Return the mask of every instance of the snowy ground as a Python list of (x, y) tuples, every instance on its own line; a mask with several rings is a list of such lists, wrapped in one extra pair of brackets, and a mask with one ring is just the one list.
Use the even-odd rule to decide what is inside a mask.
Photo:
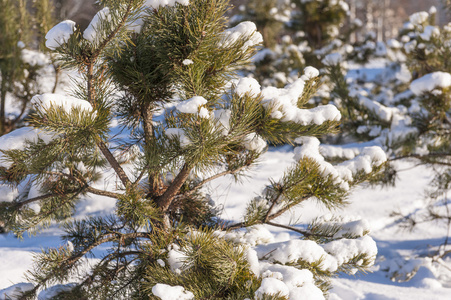
[[(334, 287), (330, 294), (330, 300), (339, 300), (364, 299), (368, 300), (395, 299), (451, 299), (451, 259), (434, 264), (423, 258), (418, 259), (417, 256), (428, 252), (431, 247), (438, 245), (446, 235), (446, 227), (428, 224), (411, 232), (402, 231), (393, 218), (389, 216), (392, 211), (398, 209), (404, 212), (409, 212), (424, 206), (423, 193), (430, 179), (430, 174), (424, 166), (411, 169), (412, 163), (404, 162), (399, 164), (399, 169), (407, 169), (400, 173), (400, 180), (395, 188), (380, 189), (363, 186), (354, 191), (350, 198), (351, 204), (342, 211), (336, 211), (335, 214), (358, 215), (368, 220), (372, 225), (372, 236), (378, 244), (379, 255), (372, 273), (366, 275), (348, 276), (343, 275), (333, 280)], [(278, 179), (286, 168), (294, 161), (291, 147), (272, 148), (264, 155), (261, 163), (251, 173), (250, 177), (237, 184), (226, 178), (214, 182), (209, 189), (216, 204), (224, 206), (223, 218), (231, 220), (239, 220), (243, 213), (247, 200), (258, 194), (270, 178)], [(32, 265), (32, 254), (44, 247), (59, 245), (58, 228), (53, 228), (44, 233), (20, 241), (10, 235), (0, 235), (0, 290), (23, 280), (23, 273)], [(319, 215), (328, 212), (314, 203), (308, 203), (279, 220), (286, 223), (295, 220), (299, 220), (304, 223)], [(107, 199), (91, 198), (80, 204), (83, 214), (101, 214), (112, 210), (115, 202)], [(415, 276), (408, 282), (391, 282), (386, 269), (407, 272), (418, 269)], [(270, 228), (282, 240), (290, 234), (278, 228)], [(103, 251), (99, 248), (98, 253)]]

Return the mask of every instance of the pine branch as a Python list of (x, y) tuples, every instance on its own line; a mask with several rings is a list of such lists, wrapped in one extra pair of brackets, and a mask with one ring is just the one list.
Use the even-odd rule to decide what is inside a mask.
[(425, 163), (431, 163), (439, 165), (447, 166), (451, 166), (451, 163), (441, 161), (437, 161), (435, 160), (429, 161), (429, 159), (438, 158), (451, 157), (451, 153), (431, 153), (423, 155), (417, 154), (410, 154), (396, 157), (388, 159), (388, 161), (393, 161), (411, 158), (419, 159), (420, 160), (425, 161)]
[(189, 196), (195, 193), (198, 189), (202, 188), (205, 184), (218, 178), (228, 175), (232, 175), (237, 173), (247, 168), (249, 166), (245, 165), (233, 170), (229, 170), (218, 173), (210, 177), (203, 180), (199, 183), (197, 184), (193, 187), (187, 192), (182, 195), (186, 196)]
[(110, 151), (103, 141), (99, 141), (97, 145), (106, 159), (114, 170), (118, 176), (124, 186), (125, 187), (129, 186), (131, 183), (130, 179), (128, 177), (122, 167)]
[[(95, 241), (76, 254), (63, 260), (60, 265), (64, 267), (64, 269), (68, 270), (74, 266), (79, 260), (95, 248), (105, 243), (123, 240), (126, 239), (149, 238), (149, 233), (143, 232), (136, 232), (127, 234), (115, 233), (111, 234), (108, 236), (101, 239)], [(54, 277), (54, 273), (50, 273), (43, 278), (39, 280), (40, 282), (30, 291), (26, 294), (35, 294), (41, 287), (46, 285), (46, 283)], [(103, 262), (109, 255), (102, 259)], [(24, 297), (18, 299), (28, 299)], [(112, 260), (117, 258), (118, 257), (113, 257)]]
[(170, 206), (174, 198), (174, 197), (179, 191), (182, 186), (188, 178), (192, 169), (192, 167), (191, 167), (186, 164), (182, 167), (182, 168), (178, 175), (177, 175), (172, 183), (167, 189), (162, 196), (158, 198), (156, 202), (157, 202), (158, 206), (161, 208), (163, 213), (166, 213)]
[(276, 227), (278, 227), (290, 230), (301, 234), (306, 237), (311, 237), (309, 236), (315, 235), (310, 232), (296, 228), (296, 227), (280, 224), (268, 221), (267, 220), (266, 224)]
[[(271, 200), (272, 202), (272, 203), (266, 214), (264, 219), (264, 223), (266, 223), (270, 220), (270, 216), (272, 211), (282, 195), (283, 195), (283, 190), (279, 190), (279, 192), (276, 198)], [(274, 187), (274, 184), (273, 185)]]
[(98, 195), (103, 196), (104, 196), (117, 199), (122, 196), (121, 195), (121, 194), (116, 193), (102, 190), (96, 189), (90, 186), (89, 186), (84, 190), (87, 192)]

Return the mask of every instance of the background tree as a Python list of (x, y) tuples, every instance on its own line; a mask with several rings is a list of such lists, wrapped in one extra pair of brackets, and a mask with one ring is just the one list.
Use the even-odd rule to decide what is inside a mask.
[[(0, 1), (1, 8), (0, 17), (0, 27), (2, 32), (0, 36), (0, 40), (3, 46), (0, 52), (0, 72), (1, 76), (0, 95), (0, 135), (6, 134), (21, 125), (28, 112), (30, 99), (36, 94), (42, 92), (41, 84), (39, 81), (39, 73), (45, 67), (33, 58), (42, 55), (34, 51), (38, 49), (36, 42), (42, 40), (45, 34), (54, 24), (51, 13), (50, 4), (49, 0), (42, 0), (34, 1), (32, 8), (31, 1), (21, 0), (17, 1), (5, 0)], [(7, 111), (7, 102), (10, 108), (16, 106), (16, 112)], [(52, 87), (55, 91), (58, 79), (56, 75), (55, 83)], [(34, 29), (37, 25), (37, 31)]]

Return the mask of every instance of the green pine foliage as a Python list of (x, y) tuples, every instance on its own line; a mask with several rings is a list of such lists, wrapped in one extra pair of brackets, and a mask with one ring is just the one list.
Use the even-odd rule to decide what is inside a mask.
[[(353, 162), (344, 176), (330, 164), (307, 153), (288, 169), (279, 181), (271, 181), (262, 195), (251, 200), (242, 223), (232, 224), (220, 219), (203, 188), (209, 181), (231, 174), (238, 180), (258, 162), (268, 142), (275, 144), (293, 143), (300, 136), (316, 141), (317, 136), (335, 132), (339, 123), (336, 117), (326, 116), (324, 120), (303, 122), (284, 119), (279, 107), (265, 104), (262, 93), (236, 82), (238, 71), (250, 65), (250, 60), (260, 47), (260, 34), (253, 29), (227, 29), (228, 2), (224, 0), (191, 0), (188, 5), (177, 3), (173, 6), (143, 7), (143, 0), (103, 0), (97, 23), (92, 23), (95, 35), (90, 36), (76, 27), (55, 50), (59, 66), (80, 72), (73, 93), (80, 105), (57, 105), (66, 96), (60, 95), (47, 107), (48, 94), (34, 99), (35, 111), (28, 123), (39, 132), (39, 138), (27, 140), (22, 149), (1, 150), (0, 181), (13, 186), (26, 186), (13, 202), (0, 202), (0, 219), (5, 221), (6, 227), (17, 235), (38, 232), (56, 222), (64, 228), (64, 246), (44, 250), (35, 257), (35, 265), (27, 276), (36, 285), (20, 299), (33, 299), (40, 290), (76, 278), (76, 282), (61, 290), (54, 299), (157, 299), (155, 289), (160, 284), (183, 287), (198, 299), (289, 299), (286, 293), (266, 294), (263, 285), (277, 273), (271, 267), (291, 271), (305, 269), (312, 273), (317, 291), (326, 294), (330, 285), (329, 278), (340, 272), (352, 273), (367, 269), (374, 261), (375, 252), (352, 248), (351, 259), (338, 262), (334, 257), (342, 254), (333, 249), (333, 243), (366, 243), (374, 244), (367, 232), (338, 234), (339, 228), (350, 231), (339, 224), (331, 230), (314, 223), (304, 231), (301, 226), (280, 224), (278, 217), (312, 199), (329, 209), (344, 206), (351, 187), (373, 176), (382, 165), (381, 159), (370, 155), (371, 165), (365, 167)], [(253, 232), (261, 230), (262, 225), (280, 227), (297, 233), (300, 238), (288, 241), (319, 249), (325, 253), (314, 259), (300, 255), (294, 260), (284, 260), (283, 256), (257, 255), (259, 247), (275, 247), (272, 243), (250, 242)], [(117, 200), (114, 214), (104, 217), (88, 217), (79, 221), (72, 219), (79, 201), (89, 194), (109, 197)], [(296, 111), (304, 108), (318, 88), (320, 78), (314, 75), (305, 81), (304, 91), (293, 105)], [(117, 179), (114, 188), (99, 189), (104, 173), (111, 170)], [(115, 117), (123, 127), (120, 141), (111, 135), (109, 124)], [(107, 247), (107, 251), (87, 268), (83, 262), (100, 247)], [(330, 107), (299, 111), (305, 114), (331, 113)], [(257, 269), (260, 260), (271, 265), (263, 275)], [(37, 186), (41, 195), (30, 198), (27, 192)], [(194, 109), (182, 107), (199, 100)], [(174, 101), (178, 104), (174, 110), (165, 105)], [(156, 112), (163, 109), (165, 113), (158, 119)]]

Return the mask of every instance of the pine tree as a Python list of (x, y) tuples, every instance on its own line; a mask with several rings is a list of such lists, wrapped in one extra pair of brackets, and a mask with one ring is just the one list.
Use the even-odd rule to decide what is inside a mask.
[[(389, 153), (389, 162), (408, 159), (414, 160), (417, 165), (425, 165), (431, 168), (434, 175), (426, 191), (425, 207), (407, 214), (397, 211), (392, 214), (398, 218), (402, 227), (413, 230), (416, 225), (428, 222), (444, 224), (450, 229), (451, 219), (448, 196), (451, 181), (450, 172), (450, 105), (451, 69), (449, 64), (451, 29), (449, 24), (441, 28), (435, 25), (435, 7), (429, 13), (424, 11), (413, 14), (400, 31), (400, 41), (391, 41), (392, 46), (404, 54), (393, 55), (394, 63), (388, 66), (383, 78), (374, 80), (370, 83), (364, 81), (360, 83), (344, 81), (342, 62), (338, 60), (331, 62), (327, 67), (329, 76), (335, 83), (333, 94), (341, 100), (336, 103), (343, 115), (342, 124), (344, 135), (380, 145)], [(448, 235), (441, 245), (427, 253), (436, 261), (450, 254)], [(378, 179), (396, 183), (396, 170), (391, 163), (384, 176)], [(393, 274), (393, 279), (398, 279), (406, 274)], [(388, 88), (390, 93), (383, 93)]]
[[(306, 66), (323, 67), (321, 60), (328, 54), (341, 49), (351, 33), (357, 29), (354, 24), (343, 30), (349, 12), (349, 8), (345, 1), (319, 1), (315, 0), (303, 1), (292, 0), (289, 4), (282, 1), (277, 1), (285, 4), (290, 13), (281, 14), (284, 10), (273, 16), (283, 21), (285, 30), (279, 30), (277, 44), (270, 44), (267, 49), (262, 50), (254, 61), (256, 66), (255, 77), (265, 86), (275, 85), (281, 87), (294, 81)], [(245, 20), (265, 20), (269, 19), (268, 12), (250, 8), (255, 15), (250, 14), (242, 16)]]
[[(61, 67), (78, 70), (80, 77), (70, 99), (67, 95), (45, 94), (32, 98), (36, 113), (30, 118), (30, 127), (12, 133), (4, 138), (23, 138), (20, 145), (1, 151), (0, 180), (19, 189), (18, 197), (13, 202), (0, 202), (0, 217), (14, 234), (36, 233), (56, 221), (63, 226), (65, 244), (59, 248), (43, 250), (36, 258), (34, 269), (29, 272), (28, 279), (34, 284), (20, 299), (32, 299), (41, 289), (66, 282), (73, 274), (79, 278), (76, 283), (54, 286), (55, 299), (157, 299), (172, 294), (181, 299), (285, 299), (306, 294), (321, 298), (330, 286), (329, 278), (339, 272), (354, 273), (373, 265), (377, 249), (365, 221), (340, 217), (322, 217), (306, 227), (282, 224), (277, 218), (308, 200), (315, 200), (330, 209), (344, 206), (351, 187), (374, 176), (385, 160), (385, 155), (380, 148), (368, 148), (353, 159), (336, 166), (326, 162), (320, 153), (318, 136), (336, 131), (341, 114), (331, 105), (303, 109), (318, 87), (318, 71), (312, 67), (304, 69), (304, 75), (283, 89), (269, 88), (262, 90), (255, 79), (238, 77), (238, 71), (247, 66), (263, 40), (252, 22), (244, 22), (228, 29), (224, 15), (228, 8), (227, 0), (179, 0), (163, 6), (164, 1), (120, 0), (105, 0), (100, 2), (103, 7), (83, 33), (72, 21), (63, 21), (48, 32), (46, 46), (57, 51)], [(208, 202), (209, 197), (202, 188), (214, 179), (231, 174), (238, 180), (258, 162), (268, 144), (300, 144), (295, 149), (296, 161), (278, 181), (272, 179), (260, 196), (250, 199), (243, 221), (235, 224), (220, 219)], [(82, 220), (71, 220), (79, 200), (89, 194), (110, 197), (117, 200), (115, 214), (105, 217), (88, 217)], [(266, 226), (281, 227), (299, 234), (299, 238), (276, 244)], [(87, 270), (81, 267), (83, 260), (99, 246), (108, 247), (108, 251)], [(109, 124), (114, 117), (124, 127), (119, 142), (111, 133)], [(117, 180), (114, 185), (104, 176), (112, 170)], [(39, 189), (39, 196), (29, 197), (31, 188)]]
[[(451, 180), (450, 173), (451, 141), (450, 137), (451, 131), (450, 121), (451, 103), (451, 66), (448, 61), (451, 54), (451, 48), (448, 41), (451, 37), (451, 28), (449, 23), (442, 28), (435, 26), (435, 8), (429, 13), (424, 11), (413, 14), (402, 32), (403, 48), (413, 80), (410, 84), (409, 110), (408, 114), (412, 121), (413, 133), (398, 146), (398, 154), (395, 159), (413, 158), (420, 164), (431, 166), (434, 172), (434, 176), (426, 192), (427, 200), (424, 209), (406, 215), (396, 212), (403, 226), (411, 230), (418, 224), (428, 222), (444, 224), (450, 229), (451, 223), (451, 216), (449, 212), (449, 200), (448, 196)], [(430, 254), (436, 260), (450, 254), (448, 236), (438, 248)]]
[(331, 1), (327, 0), (323, 1), (310, 0), (306, 1), (302, 0), (292, 0), (298, 10), (294, 12), (298, 16), (292, 17), (291, 25), (294, 30), (299, 31), (303, 31), (310, 47), (313, 49), (319, 49), (330, 44), (330, 42), (338, 36), (340, 26), (342, 26), (346, 18), (349, 8), (346, 2), (342, 1)]
[(264, 47), (269, 48), (273, 48), (277, 43), (284, 28), (285, 22), (289, 20), (289, 11), (290, 0), (265, 0), (261, 1), (255, 0), (248, 0), (246, 3), (239, 7), (240, 13), (234, 16), (233, 20), (241, 21), (243, 20), (252, 21), (257, 26), (257, 30), (262, 33), (263, 39)]
[(28, 18), (23, 15), (27, 11), (23, 9), (24, 1), (20, 1), (2, 0), (0, 3), (0, 29), (2, 33), (0, 37), (3, 46), (0, 55), (0, 68), (1, 76), (0, 99), (0, 136), (12, 130), (12, 123), (14, 123), (18, 120), (8, 120), (5, 109), (7, 93), (13, 91), (15, 79), (23, 76), (23, 65), (20, 57), (21, 53), (20, 49), (21, 33), (21, 28), (25, 29), (27, 25), (24, 21)]

